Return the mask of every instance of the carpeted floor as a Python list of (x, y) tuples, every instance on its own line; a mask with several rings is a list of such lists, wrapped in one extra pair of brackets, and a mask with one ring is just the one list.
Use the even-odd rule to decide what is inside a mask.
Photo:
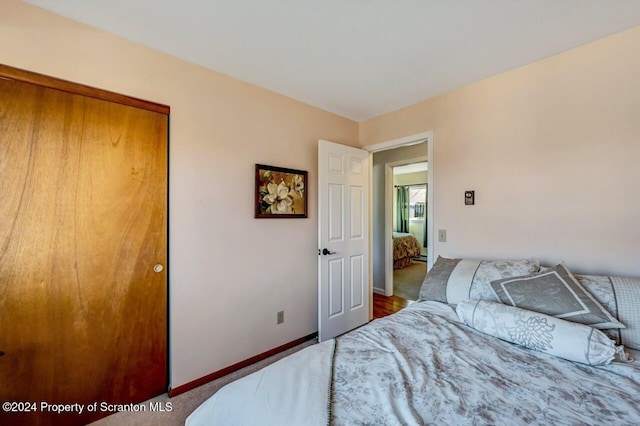
[[(93, 426), (118, 426), (125, 425), (148, 426), (166, 426), (183, 425), (187, 417), (203, 402), (211, 396), (224, 385), (256, 371), (286, 356), (318, 342), (314, 339), (259, 362), (172, 398), (164, 394), (137, 405), (146, 407), (146, 412), (120, 412), (92, 423)], [(152, 403), (159, 403), (165, 408), (167, 403), (171, 403), (171, 410), (151, 412), (150, 408)]]
[(409, 300), (417, 300), (419, 295), (419, 290), (427, 271), (427, 264), (424, 262), (420, 262), (414, 261), (412, 265), (401, 269), (394, 269), (394, 295)]

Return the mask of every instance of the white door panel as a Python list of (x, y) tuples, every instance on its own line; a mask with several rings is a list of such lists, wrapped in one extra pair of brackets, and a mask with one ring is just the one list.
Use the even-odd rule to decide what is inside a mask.
[(319, 144), (319, 175), (318, 179), (319, 219), (319, 340), (324, 341), (357, 327), (367, 322), (369, 318), (369, 180), (369, 152), (351, 147), (321, 140)]

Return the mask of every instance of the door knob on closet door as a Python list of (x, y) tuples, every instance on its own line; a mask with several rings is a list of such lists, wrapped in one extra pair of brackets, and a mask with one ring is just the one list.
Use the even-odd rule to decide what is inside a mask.
[(156, 264), (153, 269), (156, 273), (158, 273), (162, 272), (164, 268), (163, 269), (163, 265), (159, 264)]
[(328, 248), (323, 248), (322, 253), (324, 255), (329, 255), (336, 254), (336, 252), (332, 252), (327, 249)]

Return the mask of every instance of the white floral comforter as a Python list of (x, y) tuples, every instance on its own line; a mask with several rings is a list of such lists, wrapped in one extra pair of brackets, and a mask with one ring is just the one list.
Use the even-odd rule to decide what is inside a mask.
[[(580, 424), (607, 425), (640, 424), (640, 370), (638, 361), (631, 364), (614, 363), (603, 367), (591, 367), (520, 347), (480, 333), (460, 323), (452, 307), (434, 302), (422, 302), (338, 338), (335, 347), (331, 342), (315, 345), (223, 388), (188, 418), (187, 425), (298, 425), (423, 425), (513, 425), (518, 424), (573, 425)], [(273, 374), (265, 374), (266, 369), (273, 369)]]

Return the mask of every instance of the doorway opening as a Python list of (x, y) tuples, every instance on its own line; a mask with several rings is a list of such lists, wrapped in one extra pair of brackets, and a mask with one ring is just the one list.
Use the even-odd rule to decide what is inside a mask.
[[(427, 234), (425, 250), (421, 250), (420, 255), (427, 255), (427, 268), (433, 264), (433, 259), (436, 252), (434, 248), (433, 231), (434, 223), (433, 219), (434, 201), (434, 138), (433, 131), (425, 132), (364, 147), (373, 154), (372, 185), (372, 262), (371, 266), (374, 308), (372, 314), (372, 318), (388, 314), (406, 305), (409, 301), (394, 296), (393, 283), (394, 270), (393, 265), (393, 197), (394, 193), (393, 168), (417, 162), (428, 162), (427, 175), (426, 181), (418, 182), (427, 184), (426, 192), (427, 200), (425, 208)], [(380, 307), (380, 315), (376, 314), (376, 307)], [(421, 207), (417, 207), (420, 215)]]
[(420, 288), (427, 271), (427, 255), (428, 251), (427, 224), (428, 162), (422, 161), (398, 166), (392, 167), (393, 183), (393, 194), (392, 205), (386, 207), (391, 209), (393, 229), (392, 235), (393, 245), (393, 295), (412, 301), (418, 300)]

